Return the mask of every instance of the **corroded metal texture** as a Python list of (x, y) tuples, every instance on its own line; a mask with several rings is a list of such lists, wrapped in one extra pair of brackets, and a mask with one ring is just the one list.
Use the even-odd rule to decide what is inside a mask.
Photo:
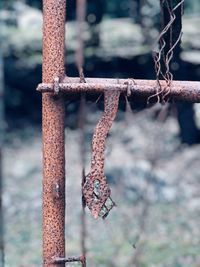
[[(86, 177), (86, 181), (83, 187), (83, 194), (85, 202), (88, 207), (91, 211), (94, 218), (101, 217), (105, 217), (111, 209), (107, 205), (107, 201), (110, 197), (111, 192), (106, 180), (106, 177), (104, 171), (104, 161), (105, 143), (107, 135), (111, 127), (116, 115), (118, 109), (118, 105), (120, 93), (119, 91), (105, 91), (104, 98), (104, 112), (95, 129), (92, 142), (92, 153), (91, 168), (90, 172)], [(113, 206), (114, 202), (110, 199), (111, 203), (109, 205)]]
[[(73, 94), (83, 92), (88, 93), (102, 93), (108, 90), (113, 91), (118, 91), (130, 94), (134, 96), (150, 97), (157, 93), (157, 82), (154, 80), (137, 80), (127, 79), (91, 78), (85, 78), (85, 83), (80, 83), (80, 78), (72, 78), (66, 77), (63, 81), (63, 83), (59, 83), (59, 91), (68, 94)], [(169, 98), (175, 101), (182, 101), (198, 103), (200, 102), (200, 82), (188, 81), (172, 81), (169, 96)], [(43, 92), (54, 92), (54, 87), (52, 83), (39, 84), (37, 90)], [(162, 88), (162, 94), (165, 95), (166, 91), (169, 91), (165, 81), (159, 81)]]
[[(43, 266), (47, 267), (54, 266), (65, 266), (65, 263), (53, 263), (51, 258), (60, 257), (65, 257), (65, 235), (64, 231), (65, 217), (65, 164), (64, 141), (64, 102), (60, 95), (56, 96), (51, 93), (44, 93), (42, 99), (42, 113), (43, 149), (43, 259), (44, 261)], [(44, 16), (43, 33), (43, 82), (48, 83), (52, 83), (57, 76), (62, 81), (64, 74), (64, 48), (66, 0), (43, 0), (43, 12)]]

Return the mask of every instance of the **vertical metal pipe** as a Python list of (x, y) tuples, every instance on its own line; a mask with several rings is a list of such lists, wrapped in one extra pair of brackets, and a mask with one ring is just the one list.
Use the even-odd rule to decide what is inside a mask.
[[(64, 100), (59, 96), (54, 96), (48, 93), (44, 93), (42, 99), (42, 121), (43, 143), (43, 259), (44, 261), (43, 266), (47, 267), (54, 266), (64, 267), (65, 263), (61, 264), (52, 263), (54, 257), (65, 257), (65, 182), (65, 161), (64, 138), (64, 115), (65, 111), (64, 104)], [(64, 56), (65, 24), (66, 0), (43, 0), (43, 14), (44, 18), (43, 27), (43, 82), (53, 82), (53, 79), (57, 76), (62, 80), (64, 77)]]
[(84, 64), (84, 35), (83, 37), (84, 31), (84, 26), (86, 15), (86, 0), (77, 0), (76, 3), (76, 13), (77, 31), (77, 47), (75, 56), (76, 62), (77, 67), (79, 71), (79, 73)]
[[(81, 76), (81, 72), (84, 65), (84, 27), (86, 16), (86, 8), (87, 0), (76, 0), (76, 11), (77, 33), (77, 47), (75, 57), (76, 61), (76, 65), (78, 69), (80, 78)], [(82, 94), (81, 99), (79, 115), (79, 128), (81, 132), (80, 135), (80, 151), (81, 155), (82, 175), (82, 186), (84, 185), (85, 181), (85, 151), (84, 144), (85, 130), (84, 126), (85, 124), (86, 102), (84, 94), (83, 96)], [(81, 223), (81, 249), (82, 255), (85, 259), (82, 263), (82, 267), (86, 266), (86, 223), (85, 204), (83, 198), (82, 201)]]

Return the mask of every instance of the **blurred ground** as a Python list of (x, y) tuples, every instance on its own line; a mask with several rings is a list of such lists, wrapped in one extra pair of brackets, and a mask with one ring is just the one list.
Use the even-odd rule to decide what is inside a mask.
[[(106, 172), (112, 188), (112, 194), (117, 206), (105, 221), (99, 220), (95, 222), (87, 211), (87, 230), (88, 266), (113, 266), (174, 267), (200, 267), (199, 249), (200, 245), (200, 223), (199, 188), (200, 182), (199, 177), (200, 145), (191, 147), (181, 146), (178, 137), (179, 130), (176, 119), (170, 116), (163, 122), (158, 120), (154, 121), (156, 108), (133, 114), (127, 114), (119, 113), (118, 118), (113, 127), (107, 143), (106, 162)], [(41, 266), (41, 181), (42, 177), (41, 170), (41, 141), (40, 130), (30, 127), (18, 132), (14, 137), (11, 133), (7, 138), (7, 144), (5, 148), (5, 185), (4, 202), (6, 214), (5, 220), (6, 240), (6, 267), (29, 266)], [(80, 229), (80, 213), (81, 205), (80, 194), (81, 172), (79, 139), (80, 135), (79, 130), (66, 129), (66, 139), (67, 215), (66, 235), (67, 241), (67, 256), (79, 255), (80, 251), (79, 237)], [(93, 128), (100, 114), (90, 114), (87, 119), (86, 135), (87, 165), (87, 172), (89, 171), (90, 151), (90, 140)]]

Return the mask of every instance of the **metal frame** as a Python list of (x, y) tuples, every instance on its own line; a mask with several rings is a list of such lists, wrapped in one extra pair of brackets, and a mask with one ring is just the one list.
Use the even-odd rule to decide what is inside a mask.
[[(43, 0), (43, 14), (44, 18), (43, 35), (43, 83), (38, 86), (37, 90), (42, 92), (42, 122), (43, 144), (43, 266), (47, 267), (54, 266), (64, 266), (68, 262), (80, 261), (86, 267), (85, 256), (65, 258), (65, 151), (64, 128), (64, 117), (65, 111), (63, 94), (72, 95), (83, 92), (89, 95), (96, 93), (103, 93), (107, 90), (117, 90), (130, 96), (134, 96), (150, 97), (157, 93), (158, 85), (156, 81), (148, 80), (119, 79), (79, 78), (70, 78), (65, 76), (64, 63), (65, 24), (65, 23), (66, 0)], [(195, 102), (200, 102), (200, 82), (177, 81), (173, 81), (170, 87), (167, 87), (165, 81), (160, 81), (162, 94), (167, 93), (169, 98), (176, 100)]]

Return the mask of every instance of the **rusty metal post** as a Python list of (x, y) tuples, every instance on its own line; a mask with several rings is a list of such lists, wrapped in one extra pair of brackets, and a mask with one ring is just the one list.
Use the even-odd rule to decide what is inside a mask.
[[(54, 266), (64, 267), (65, 263), (55, 263), (54, 258), (65, 257), (65, 181), (65, 161), (64, 138), (64, 116), (65, 110), (64, 105), (64, 101), (61, 96), (55, 96), (50, 93), (44, 93), (42, 99), (42, 121), (43, 143), (43, 262), (43, 266), (47, 267)], [(64, 54), (65, 24), (66, 0), (43, 0), (43, 14), (44, 18), (43, 27), (43, 82), (49, 83), (53, 82), (54, 78), (58, 76), (61, 82), (64, 77)]]
[[(76, 0), (76, 11), (77, 33), (77, 47), (75, 56), (77, 68), (78, 68), (80, 78), (83, 73), (84, 59), (84, 27), (86, 16), (86, 6), (87, 0)], [(83, 186), (85, 182), (85, 150), (84, 145), (85, 131), (84, 124), (85, 126), (86, 105), (86, 101), (84, 93), (81, 98), (79, 116), (80, 141), (81, 164), (82, 166), (82, 182), (81, 186)], [(83, 198), (82, 200), (81, 225), (81, 251), (83, 258), (84, 256), (84, 261), (82, 261), (82, 267), (86, 266), (86, 221), (85, 204)]]
[(77, 31), (77, 47), (75, 57), (76, 64), (80, 74), (81, 67), (82, 69), (84, 65), (84, 35), (83, 37), (84, 31), (84, 26), (86, 14), (86, 0), (77, 0), (76, 3), (76, 13)]

